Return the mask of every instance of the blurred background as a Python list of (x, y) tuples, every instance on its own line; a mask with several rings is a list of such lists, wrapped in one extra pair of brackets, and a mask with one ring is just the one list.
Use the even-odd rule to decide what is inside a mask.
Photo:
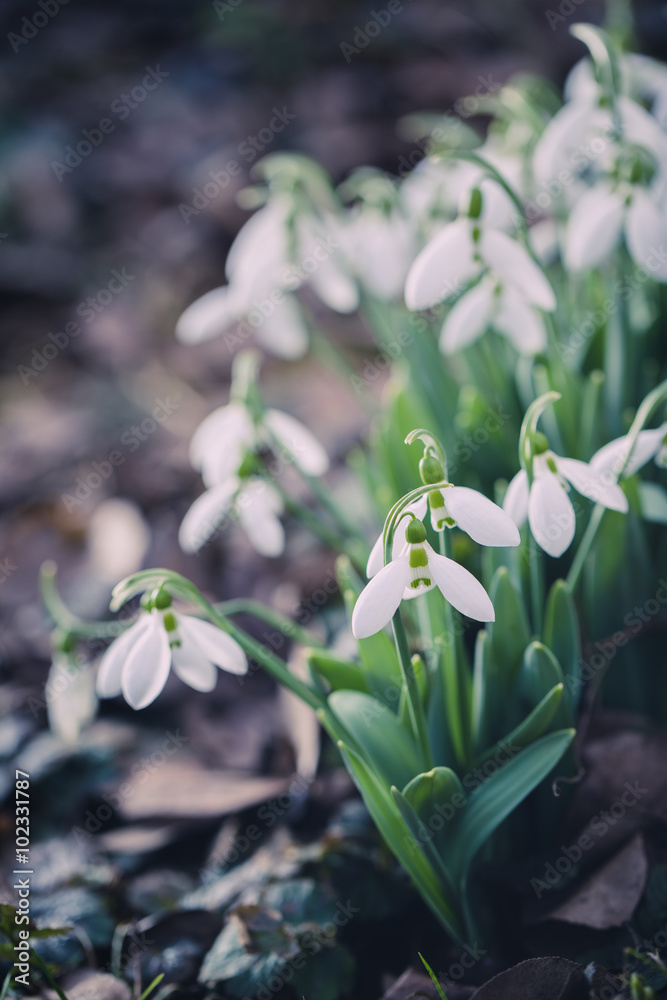
[[(175, 539), (181, 518), (202, 486), (187, 459), (188, 440), (204, 416), (227, 399), (232, 354), (222, 337), (197, 347), (182, 347), (174, 338), (175, 321), (190, 301), (224, 281), (225, 253), (248, 214), (236, 202), (261, 154), (295, 149), (318, 160), (339, 183), (355, 167), (369, 163), (396, 175), (418, 162), (424, 150), (398, 133), (396, 120), (412, 111), (431, 110), (457, 114), (481, 132), (486, 124), (461, 99), (481, 88), (490, 91), (518, 72), (539, 72), (559, 86), (584, 48), (567, 34), (573, 20), (601, 21), (606, 5), (595, 0), (404, 0), (376, 37), (358, 34), (387, 5), (331, 0), (115, 0), (3, 0), (0, 39), (0, 301), (3, 349), (0, 376), (0, 741), (0, 757), (29, 747), (31, 773), (56, 776), (57, 797), (44, 801), (37, 830), (52, 834), (70, 828), (98, 798), (103, 782), (118, 776), (99, 747), (135, 761), (140, 741), (134, 729), (107, 729), (88, 739), (89, 759), (62, 770), (63, 749), (34, 739), (45, 727), (44, 685), (50, 660), (47, 622), (36, 591), (39, 566), (46, 558), (57, 561), (66, 602), (83, 617), (105, 617), (111, 587), (124, 575), (144, 565), (168, 566), (190, 577), (211, 596), (258, 596), (291, 615), (332, 574), (333, 557), (297, 529), (282, 560), (262, 560), (233, 529), (197, 557), (183, 556)], [(266, 757), (274, 720), (273, 699), (249, 698), (227, 674), (206, 700), (172, 680), (160, 700), (137, 719), (124, 705), (103, 706), (102, 715), (142, 724), (180, 725), (197, 766), (290, 772), (275, 743)], [(339, 460), (365, 432), (368, 416), (339, 377), (316, 357), (293, 363), (266, 360), (262, 375), (267, 401), (304, 420)], [(633, 6), (637, 50), (660, 58), (667, 56), (667, 6), (649, 2)], [(357, 318), (325, 314), (322, 324), (349, 344), (371, 345)], [(331, 486), (344, 488), (345, 469), (340, 462)], [(255, 695), (270, 691), (269, 681), (256, 679)]]

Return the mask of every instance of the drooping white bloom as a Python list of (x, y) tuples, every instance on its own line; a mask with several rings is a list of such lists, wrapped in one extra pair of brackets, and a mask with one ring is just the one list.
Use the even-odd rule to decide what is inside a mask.
[[(421, 522), (429, 508), (432, 528), (437, 531), (458, 527), (480, 545), (508, 547), (520, 544), (520, 534), (515, 524), (505, 511), (482, 494), (473, 489), (451, 485), (441, 489), (435, 489), (408, 506), (405, 511)], [(381, 570), (384, 563), (383, 538), (380, 534), (371, 551), (366, 570), (367, 575), (370, 579)], [(409, 523), (400, 524), (394, 534), (392, 558), (396, 558), (407, 543), (406, 534), (410, 527)]]
[(63, 653), (55, 653), (45, 688), (48, 720), (51, 731), (63, 742), (71, 745), (76, 743), (82, 730), (94, 719), (97, 709), (94, 671), (88, 666), (74, 663)]
[(100, 698), (115, 697), (122, 693), (127, 702), (135, 709), (145, 708), (155, 700), (164, 688), (171, 666), (183, 682), (199, 691), (208, 692), (214, 688), (217, 676), (216, 667), (239, 675), (247, 672), (247, 660), (241, 647), (228, 635), (210, 623), (188, 615), (177, 614), (170, 610), (153, 608), (150, 612), (142, 613), (139, 619), (109, 647), (101, 662), (97, 680), (97, 692)]
[(477, 340), (491, 324), (509, 338), (521, 353), (535, 354), (546, 346), (546, 330), (538, 310), (553, 311), (556, 304), (553, 290), (540, 268), (521, 245), (502, 231), (481, 226), (476, 219), (460, 218), (440, 232), (417, 257), (409, 273), (405, 291), (405, 301), (409, 309), (427, 309), (459, 292), (482, 275), (480, 283), (463, 293), (446, 318), (441, 332), (440, 345), (444, 353), (450, 353)]
[(273, 409), (263, 411), (260, 422), (256, 421), (247, 406), (234, 400), (210, 413), (194, 434), (190, 446), (190, 457), (193, 467), (200, 472), (207, 490), (193, 503), (180, 526), (179, 541), (185, 552), (196, 552), (226, 520), (237, 519), (259, 554), (271, 557), (279, 555), (284, 549), (284, 531), (278, 516), (283, 512), (283, 503), (279, 493), (267, 480), (257, 476), (248, 476), (242, 469), (246, 456), (268, 447), (279, 453), (279, 460), (292, 462), (307, 475), (318, 476), (324, 474), (329, 466), (328, 456), (319, 442), (303, 424), (286, 413)]
[(541, 195), (545, 191), (550, 203), (561, 196), (570, 208), (563, 244), (564, 262), (569, 271), (589, 270), (606, 260), (623, 238), (634, 261), (639, 267), (648, 267), (656, 280), (667, 281), (667, 263), (657, 251), (667, 236), (667, 138), (657, 122), (642, 106), (623, 94), (617, 98), (615, 111), (602, 105), (599, 84), (581, 87), (581, 96), (564, 106), (549, 123), (536, 147), (533, 163), (536, 186)]
[(185, 552), (195, 553), (225, 524), (238, 521), (256, 551), (267, 557), (277, 557), (283, 552), (285, 541), (284, 529), (279, 518), (283, 511), (283, 504), (281, 496), (268, 480), (258, 477), (242, 478), (231, 476), (218, 485), (213, 485), (195, 500), (184, 517), (179, 530), (179, 544)]
[(509, 339), (519, 353), (533, 355), (543, 351), (547, 344), (547, 333), (541, 314), (510, 286), (503, 286), (487, 276), (457, 301), (448, 314), (441, 329), (439, 344), (441, 351), (447, 356), (477, 341), (490, 326)]
[(623, 468), (623, 479), (631, 476), (653, 458), (659, 466), (667, 466), (667, 423), (663, 423), (659, 428), (641, 431), (638, 435), (631, 452), (629, 452), (629, 435), (623, 436), (610, 442), (595, 453), (590, 462), (591, 469), (599, 476), (612, 476), (619, 477)]
[(394, 301), (401, 296), (408, 271), (416, 254), (417, 247), (413, 225), (398, 206), (388, 213), (377, 208), (364, 206), (353, 208), (341, 233), (352, 267), (363, 285), (375, 296), (384, 301)]
[(558, 456), (549, 450), (535, 456), (533, 463), (533, 483), (529, 485), (528, 475), (525, 469), (520, 470), (509, 484), (503, 505), (505, 511), (519, 528), (528, 520), (533, 536), (542, 549), (555, 558), (564, 553), (572, 542), (575, 530), (575, 512), (568, 494), (568, 482), (582, 495), (610, 509), (625, 513), (628, 509), (628, 501), (621, 488), (607, 477), (598, 474), (588, 463)]
[(230, 249), (226, 264), (227, 285), (212, 290), (190, 305), (181, 316), (176, 327), (177, 337), (185, 343), (198, 343), (222, 333), (235, 323), (240, 323), (236, 339), (241, 342), (254, 332), (263, 347), (282, 358), (300, 357), (308, 347), (308, 332), (296, 298), (291, 293), (308, 282), (325, 304), (336, 311), (344, 313), (352, 311), (358, 306), (358, 291), (339, 250), (340, 246), (335, 233), (337, 222), (332, 218), (298, 214), (290, 197), (284, 195), (275, 195), (241, 229)]
[(370, 580), (358, 598), (352, 616), (352, 632), (359, 639), (373, 635), (389, 623), (403, 599), (409, 599), (423, 594), (437, 586), (447, 601), (465, 616), (481, 621), (493, 621), (495, 616), (492, 603), (484, 588), (470, 572), (451, 559), (436, 553), (428, 543), (423, 523), (413, 519), (408, 526), (402, 551)]

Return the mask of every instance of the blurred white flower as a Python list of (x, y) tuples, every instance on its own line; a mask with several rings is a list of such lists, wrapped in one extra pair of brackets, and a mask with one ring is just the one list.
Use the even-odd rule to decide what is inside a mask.
[(562, 555), (572, 542), (575, 530), (575, 514), (568, 492), (570, 484), (582, 495), (610, 509), (625, 513), (628, 509), (628, 501), (620, 486), (595, 470), (586, 462), (558, 456), (548, 450), (535, 456), (533, 463), (533, 481), (530, 486), (526, 470), (520, 470), (510, 483), (504, 499), (503, 508), (519, 528), (528, 520), (533, 536), (542, 549), (555, 558)]
[(326, 305), (341, 313), (353, 311), (358, 306), (358, 290), (346, 267), (337, 237), (338, 222), (333, 217), (298, 214), (291, 198), (283, 194), (273, 196), (241, 229), (230, 249), (226, 264), (227, 285), (212, 290), (193, 303), (184, 312), (177, 323), (176, 336), (185, 343), (198, 343), (222, 333), (235, 323), (242, 323), (236, 334), (241, 342), (253, 332), (265, 349), (281, 357), (292, 358), (301, 356), (308, 347), (308, 331), (297, 300), (291, 293), (308, 282)]
[(403, 599), (409, 599), (425, 593), (437, 586), (447, 601), (463, 614), (480, 621), (493, 621), (495, 616), (492, 603), (484, 588), (472, 574), (453, 560), (436, 553), (426, 540), (426, 532), (421, 521), (414, 519), (408, 525), (402, 550), (369, 581), (356, 602), (352, 617), (352, 631), (357, 640), (373, 635), (389, 623)]
[(399, 207), (395, 207), (389, 212), (365, 205), (355, 207), (351, 210), (341, 234), (350, 262), (362, 284), (376, 297), (385, 301), (393, 301), (401, 297), (407, 274), (416, 254), (417, 246), (413, 225)]
[(254, 548), (262, 555), (269, 557), (278, 557), (284, 549), (285, 535), (279, 516), (284, 510), (281, 496), (268, 480), (258, 477), (242, 478), (231, 476), (219, 484), (212, 486), (194, 501), (183, 519), (179, 531), (179, 543), (185, 552), (197, 552), (225, 521), (238, 520)]
[(77, 664), (64, 653), (56, 652), (50, 668), (45, 689), (48, 719), (50, 728), (54, 735), (67, 744), (71, 745), (76, 743), (82, 731), (96, 715), (98, 703), (95, 692), (95, 673), (89, 666)]
[(153, 702), (163, 690), (172, 667), (181, 680), (198, 691), (207, 692), (214, 688), (217, 676), (216, 666), (235, 674), (244, 674), (247, 670), (247, 660), (241, 647), (228, 635), (210, 623), (188, 615), (177, 614), (167, 607), (142, 613), (139, 619), (109, 647), (101, 662), (97, 679), (97, 692), (100, 698), (115, 697), (122, 693), (127, 702), (136, 710), (144, 708)]
[(653, 458), (660, 467), (667, 466), (667, 423), (663, 423), (659, 428), (641, 431), (638, 435), (631, 452), (629, 450), (629, 435), (623, 436), (610, 442), (595, 453), (590, 462), (591, 469), (599, 476), (619, 476), (623, 468), (623, 479), (631, 476)]

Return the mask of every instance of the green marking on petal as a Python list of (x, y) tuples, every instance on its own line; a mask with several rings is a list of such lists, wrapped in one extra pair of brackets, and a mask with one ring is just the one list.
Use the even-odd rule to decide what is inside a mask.
[(548, 457), (546, 461), (549, 468), (553, 473), (557, 474), (557, 469), (556, 464), (553, 458), (552, 457)]
[(435, 490), (428, 494), (429, 504), (432, 510), (440, 508), (444, 508), (445, 504), (441, 491)]
[(420, 585), (431, 586), (431, 582), (430, 578), (426, 577), (422, 577), (414, 579), (410, 583), (410, 587), (413, 589), (418, 589)]
[(420, 547), (414, 547), (410, 549), (409, 560), (409, 564), (412, 569), (425, 566), (428, 566), (428, 559), (426, 551)]
[(171, 612), (167, 612), (163, 617), (164, 626), (167, 632), (173, 632), (177, 630), (177, 625), (175, 615)]

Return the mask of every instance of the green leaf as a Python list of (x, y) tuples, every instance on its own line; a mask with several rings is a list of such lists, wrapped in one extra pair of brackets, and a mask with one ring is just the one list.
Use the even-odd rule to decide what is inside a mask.
[(396, 787), (392, 786), (391, 793), (393, 800), (403, 819), (413, 836), (418, 849), (422, 850), (429, 863), (437, 874), (443, 887), (449, 896), (453, 898), (455, 891), (450, 874), (447, 868), (443, 857), (434, 841), (434, 832), (431, 826), (427, 826), (420, 818), (405, 797)]
[(475, 649), (473, 676), (472, 719), (472, 735), (474, 752), (479, 752), (480, 748), (492, 742), (499, 733), (498, 714), (501, 706), (499, 686), (498, 670), (492, 650), (489, 634), (484, 629), (477, 633)]
[(382, 836), (429, 906), (448, 932), (458, 941), (464, 941), (464, 931), (457, 911), (456, 900), (447, 898), (432, 867), (422, 851), (414, 848), (410, 830), (403, 820), (386, 788), (381, 784), (377, 777), (354, 750), (340, 741), (339, 745), (345, 764), (362, 796), (371, 816)]
[[(551, 723), (560, 704), (563, 694), (563, 684), (558, 684), (540, 701), (526, 719), (507, 735), (503, 737), (501, 742), (512, 748), (522, 749), (528, 746), (541, 736), (547, 729)], [(494, 744), (482, 753), (476, 763), (478, 765), (494, 757), (498, 749), (498, 745)]]
[(364, 672), (358, 664), (342, 660), (325, 652), (316, 651), (307, 657), (308, 665), (327, 681), (333, 690), (355, 690), (369, 694), (369, 686)]
[(477, 852), (502, 822), (554, 768), (571, 742), (575, 734), (575, 730), (562, 730), (545, 736), (525, 749), (489, 777), (471, 793), (465, 808), (461, 811), (449, 860), (450, 867), (457, 873), (462, 892), (465, 892), (465, 884), (470, 866)]
[(452, 821), (458, 810), (464, 806), (466, 799), (462, 784), (456, 773), (448, 767), (438, 766), (425, 773), (416, 776), (404, 788), (402, 794), (431, 835), (434, 843), (442, 853), (446, 852), (447, 847), (451, 839)]
[(395, 715), (378, 699), (356, 691), (336, 691), (329, 696), (328, 703), (335, 716), (341, 721), (354, 740), (360, 753), (388, 788), (392, 785), (402, 788), (414, 775), (422, 770), (420, 756), (412, 740)]
[[(520, 690), (529, 708), (539, 705), (543, 698), (551, 692), (553, 688), (559, 685), (564, 686), (564, 677), (559, 663), (550, 649), (541, 642), (533, 641), (526, 650), (522, 667)], [(573, 724), (573, 716), (569, 701), (561, 698), (554, 721), (562, 728), (570, 728)]]
[(526, 646), (530, 640), (530, 633), (527, 614), (523, 598), (513, 583), (508, 570), (501, 566), (496, 572), (490, 588), (490, 596), (495, 610), (496, 620), (487, 626), (493, 656), (502, 692), (506, 698), (512, 696)]
[(547, 599), (544, 629), (544, 643), (554, 654), (562, 670), (566, 687), (572, 707), (575, 712), (582, 686), (581, 677), (582, 660), (578, 617), (570, 591), (564, 580), (557, 580), (552, 586)]

